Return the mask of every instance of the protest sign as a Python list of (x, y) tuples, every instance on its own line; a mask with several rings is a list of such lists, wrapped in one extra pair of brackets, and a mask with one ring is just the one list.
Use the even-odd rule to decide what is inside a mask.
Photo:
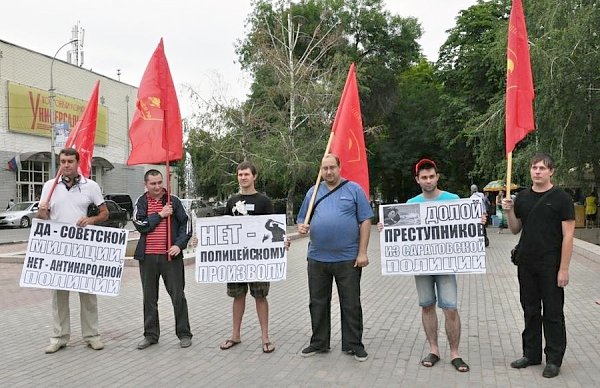
[(272, 214), (272, 215), (230, 216), (203, 218), (197, 218), (196, 232), (198, 240), (196, 256), (196, 280), (200, 283), (255, 282), (266, 282), (286, 280), (287, 252), (283, 246), (286, 239), (286, 227), (285, 214)]
[(74, 225), (38, 219), (34, 219), (31, 228), (26, 255), (20, 280), (20, 287), (27, 287), (75, 291), (101, 295), (115, 296), (119, 294), (127, 241), (128, 231), (123, 229), (96, 226), (78, 227)]
[(380, 234), (381, 266), (383, 275), (411, 275), (473, 273), (486, 273), (484, 230), (485, 226), (481, 222), (482, 214), (479, 200), (462, 199), (450, 201), (433, 201), (411, 204), (380, 205), (379, 216), (385, 227)]

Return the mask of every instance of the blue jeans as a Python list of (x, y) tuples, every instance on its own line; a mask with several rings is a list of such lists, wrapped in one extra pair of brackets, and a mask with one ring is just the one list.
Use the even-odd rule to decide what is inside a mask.
[(342, 341), (342, 351), (349, 351), (365, 348), (362, 342), (363, 322), (362, 310), (360, 298), (360, 281), (362, 269), (354, 266), (355, 260), (329, 263), (321, 262), (308, 258), (308, 281), (310, 300), (309, 306), (313, 333), (311, 339), (310, 345), (319, 350), (326, 350), (330, 349), (331, 325), (331, 303), (333, 279), (335, 278), (340, 302)]
[(420, 275), (415, 276), (415, 280), (419, 301), (419, 306), (424, 307), (428, 307), (434, 305), (436, 302), (436, 290), (437, 292), (437, 297), (438, 307), (449, 309), (457, 309), (457, 290), (456, 275)]

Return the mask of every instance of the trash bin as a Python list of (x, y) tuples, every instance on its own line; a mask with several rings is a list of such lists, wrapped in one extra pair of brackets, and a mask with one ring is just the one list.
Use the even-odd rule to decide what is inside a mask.
[(574, 220), (576, 221), (575, 226), (577, 228), (584, 228), (585, 226), (585, 206), (576, 204), (574, 204), (575, 212), (576, 219)]

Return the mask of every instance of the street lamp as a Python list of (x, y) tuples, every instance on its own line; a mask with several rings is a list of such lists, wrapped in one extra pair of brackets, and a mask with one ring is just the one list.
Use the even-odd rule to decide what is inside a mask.
[(55, 132), (54, 128), (55, 122), (55, 91), (53, 83), (53, 68), (54, 62), (57, 56), (61, 49), (70, 44), (74, 43), (78, 41), (78, 39), (73, 39), (68, 42), (62, 45), (56, 52), (53, 57), (51, 62), (50, 77), (50, 87), (49, 92), (50, 104), (51, 144), (51, 150), (50, 173), (50, 179), (54, 178), (56, 174), (56, 168), (55, 145)]

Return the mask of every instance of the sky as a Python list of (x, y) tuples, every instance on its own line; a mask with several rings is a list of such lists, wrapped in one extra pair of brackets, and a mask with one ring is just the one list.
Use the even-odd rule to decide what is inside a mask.
[[(64, 44), (70, 41), (73, 27), (78, 23), (85, 31), (83, 44), (84, 60), (82, 67), (111, 78), (118, 79), (117, 70), (121, 71), (120, 80), (137, 87), (147, 64), (161, 37), (164, 41), (165, 50), (175, 85), (190, 85), (204, 98), (219, 95), (242, 100), (248, 90), (251, 79), (240, 70), (235, 51), (235, 42), (243, 38), (246, 31), (245, 22), (252, 8), (250, 0), (144, 0), (71, 1), (28, 0), (4, 2), (1, 7), (3, 17), (0, 26), (0, 39), (51, 56)], [(439, 47), (445, 42), (447, 30), (453, 27), (459, 11), (475, 4), (477, 0), (385, 0), (387, 8), (393, 14), (418, 17), (425, 32), (420, 42), (424, 54), (432, 61), (436, 60)], [(181, 92), (180, 101), (183, 117), (192, 111)], [(66, 60), (68, 45), (58, 53), (57, 58)]]

